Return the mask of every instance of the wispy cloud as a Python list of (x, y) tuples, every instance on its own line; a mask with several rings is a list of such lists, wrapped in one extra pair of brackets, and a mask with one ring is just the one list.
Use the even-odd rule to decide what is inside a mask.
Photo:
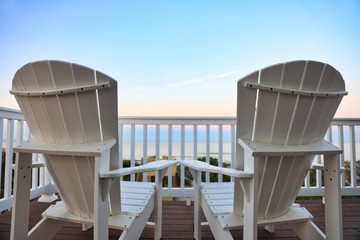
[(182, 81), (174, 83), (167, 84), (158, 86), (149, 86), (134, 88), (128, 90), (134, 92), (141, 91), (146, 91), (158, 88), (171, 88), (178, 87), (195, 84), (197, 83), (204, 82), (211, 80), (223, 78), (239, 73), (241, 72), (239, 71), (232, 71), (234, 72), (230, 72), (222, 74), (221, 74), (214, 76), (204, 78), (200, 78), (189, 80)]

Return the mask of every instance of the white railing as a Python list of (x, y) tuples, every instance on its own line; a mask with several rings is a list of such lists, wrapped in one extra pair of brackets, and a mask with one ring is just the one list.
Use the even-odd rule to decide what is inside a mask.
[[(31, 134), (20, 111), (6, 108), (0, 107), (0, 137), (1, 155), (2, 157), (0, 163), (0, 184), (1, 188), (0, 195), (0, 213), (5, 210), (12, 207), (13, 173), (12, 166), (14, 162), (13, 146), (17, 145), (31, 137)], [(44, 166), (40, 168), (33, 168), (32, 173), (32, 177), (30, 199), (33, 199), (45, 194), (48, 194), (54, 191), (54, 189), (49, 175)], [(39, 154), (33, 154), (33, 162), (39, 162), (41, 157)]]
[[(210, 162), (214, 158), (218, 159), (217, 165), (231, 167), (235, 160), (235, 117), (119, 117), (119, 153), (121, 162), (134, 166), (141, 163), (141, 158), (145, 164), (149, 156), (153, 156), (157, 160), (161, 159), (163, 155), (176, 157), (176, 159), (196, 159), (203, 156), (206, 162)], [(32, 137), (20, 111), (0, 107), (0, 142), (2, 157), (0, 164), (0, 183), (1, 187), (0, 200), (0, 211), (11, 208), (12, 196), (13, 172), (12, 168), (13, 160), (13, 145), (18, 144)], [(334, 119), (327, 135), (327, 139), (345, 150), (341, 157), (341, 166), (349, 165), (350, 171), (342, 174), (342, 195), (360, 195), (360, 188), (357, 178), (356, 156), (360, 157), (360, 118), (354, 119)], [(166, 178), (167, 185), (164, 189), (164, 195), (174, 197), (192, 197), (192, 192), (187, 173), (183, 167), (178, 167), (175, 178), (170, 174)], [(55, 189), (45, 168), (34, 168), (32, 174), (31, 199), (50, 193)], [(309, 173), (299, 194), (303, 196), (323, 196), (324, 192), (320, 170), (315, 170), (311, 177)], [(213, 175), (205, 174), (204, 181), (212, 181)], [(37, 162), (41, 156), (34, 154), (33, 161)], [(131, 181), (140, 180), (133, 174), (130, 178)], [(219, 182), (223, 181), (223, 176), (215, 176)], [(322, 162), (321, 157), (317, 157), (315, 161)], [(146, 173), (141, 181), (147, 181)]]
[[(135, 165), (137, 160), (141, 158), (146, 159), (146, 156), (153, 155), (158, 161), (163, 155), (170, 156), (174, 156), (178, 159), (196, 159), (199, 157), (205, 157), (205, 162), (210, 162), (210, 157), (217, 157), (219, 166), (226, 164), (234, 165), (235, 158), (235, 131), (236, 117), (119, 117), (119, 129), (120, 157), (122, 161), (125, 159), (130, 160), (131, 166)], [(333, 120), (326, 137), (329, 141), (342, 148), (344, 152), (340, 157), (341, 167), (350, 167), (350, 171), (342, 172), (342, 195), (360, 195), (360, 187), (358, 183), (357, 174), (360, 170), (356, 165), (356, 156), (360, 157), (360, 118), (339, 118)], [(301, 196), (324, 196), (324, 191), (321, 170), (313, 170), (306, 178), (303, 186), (298, 195)], [(168, 186), (164, 192), (170, 196), (188, 196), (192, 193), (186, 185), (186, 177), (185, 170), (182, 166), (178, 171), (179, 184), (173, 186), (171, 175), (168, 176)], [(151, 142), (155, 147), (155, 153), (149, 153), (149, 146)], [(315, 160), (318, 163), (322, 163), (322, 157), (317, 156)], [(210, 175), (206, 173), (204, 181), (210, 181)], [(222, 176), (218, 176), (217, 181), (222, 182)], [(154, 136), (149, 140), (148, 135)], [(161, 143), (167, 146), (161, 147)], [(131, 180), (136, 178), (132, 175)], [(124, 149), (125, 145), (128, 149)]]

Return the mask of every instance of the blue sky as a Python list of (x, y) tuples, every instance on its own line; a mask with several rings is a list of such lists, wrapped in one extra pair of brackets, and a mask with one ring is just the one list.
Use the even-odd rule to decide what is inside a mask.
[(281, 62), (302, 59), (308, 59), (326, 62), (338, 69), (344, 77), (349, 94), (343, 101), (336, 116), (341, 117), (360, 117), (360, 108), (355, 104), (360, 102), (360, 1), (355, 0), (313, 1), (192, 1), (188, 0), (178, 1), (39, 1), (0, 0), (0, 107), (18, 108), (15, 101), (8, 91), (11, 87), (11, 80), (17, 69), (28, 62), (46, 59), (57, 59), (81, 64), (101, 71), (115, 78), (119, 84), (119, 115), (152, 116), (234, 116), (236, 104), (236, 81), (243, 76), (260, 68)]

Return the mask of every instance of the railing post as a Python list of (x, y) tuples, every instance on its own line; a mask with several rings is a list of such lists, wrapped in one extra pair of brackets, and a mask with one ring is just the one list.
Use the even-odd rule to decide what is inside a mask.
[[(146, 164), (147, 164), (147, 149), (148, 139), (147, 135), (148, 131), (147, 128), (147, 124), (144, 124), (143, 127), (143, 165)], [(146, 172), (141, 174), (143, 174), (143, 182), (147, 182), (147, 174)]]
[[(339, 125), (338, 128), (339, 147), (342, 149), (344, 149), (344, 140), (343, 125)], [(343, 153), (341, 154), (340, 155), (340, 167), (344, 167), (344, 153)], [(345, 174), (341, 174), (341, 187), (345, 187)]]
[[(184, 160), (185, 158), (185, 126), (183, 123), (181, 126), (181, 159)], [(185, 187), (185, 168), (182, 164), (180, 167), (180, 187), (183, 188)]]
[[(172, 124), (169, 124), (168, 127), (168, 160), (172, 161)], [(168, 170), (168, 188), (172, 188), (172, 167), (169, 167)]]
[[(219, 148), (218, 159), (218, 163), (219, 167), (222, 167), (223, 165), (223, 128), (222, 124), (220, 124), (218, 125), (219, 131), (219, 136), (218, 140)], [(222, 182), (222, 174), (219, 174), (218, 177), (218, 182)]]
[[(210, 165), (210, 126), (208, 123), (206, 126), (206, 163), (209, 163)], [(210, 182), (210, 176), (209, 172), (206, 172), (205, 176), (205, 180), (206, 182)]]
[(156, 149), (155, 153), (156, 151), (155, 157), (156, 155), (155, 159), (156, 161), (160, 159), (160, 125), (158, 124), (156, 124), (156, 144), (155, 149)]
[[(119, 124), (118, 130), (119, 150), (119, 156), (120, 168), (123, 168), (123, 124)], [(121, 182), (123, 179), (123, 177), (120, 177)]]
[(198, 133), (197, 128), (197, 124), (194, 124), (194, 134), (193, 132), (194, 136), (193, 135), (194, 140), (193, 138), (194, 148), (193, 154), (194, 156), (194, 160), (197, 160), (198, 155), (197, 150), (197, 140), (198, 142), (197, 135)]
[(4, 198), (9, 198), (11, 197), (12, 187), (12, 171), (11, 166), (13, 162), (13, 151), (14, 131), (14, 120), (8, 119), (7, 123), (7, 127), (6, 148), (5, 167), (5, 171), (4, 192)]
[(350, 125), (349, 127), (350, 139), (350, 160), (351, 178), (351, 187), (357, 187), (357, 180), (356, 157), (355, 136), (355, 132), (354, 125)]
[[(130, 166), (133, 167), (135, 166), (135, 124), (131, 124), (131, 147), (130, 145), (131, 149), (131, 159)], [(130, 181), (135, 181), (135, 174), (131, 174)]]
[[(231, 168), (235, 168), (235, 146), (237, 143), (235, 131), (235, 125), (233, 124), (231, 124)], [(231, 177), (231, 181), (234, 181), (234, 179), (235, 178)]]
[[(1, 155), (0, 166), (0, 186), (2, 186), (2, 162), (3, 146), (3, 120), (4, 119), (0, 118), (0, 151)], [(0, 197), (1, 199), (1, 195), (0, 193)]]

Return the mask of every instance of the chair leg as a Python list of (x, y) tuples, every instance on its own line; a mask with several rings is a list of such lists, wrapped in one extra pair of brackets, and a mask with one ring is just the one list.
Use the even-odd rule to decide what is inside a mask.
[(250, 154), (245, 154), (245, 166), (244, 170), (246, 171), (253, 172), (254, 174), (253, 178), (249, 179), (244, 179), (243, 182), (245, 189), (246, 193), (244, 195), (244, 216), (243, 237), (245, 239), (257, 239), (257, 234), (258, 228), (257, 224), (258, 212), (258, 201), (257, 203), (258, 195), (258, 157), (250, 157)]
[(265, 225), (265, 230), (269, 232), (270, 233), (274, 233), (275, 231), (275, 225), (271, 224), (273, 225)]
[(207, 220), (207, 222), (215, 239), (228, 240), (233, 240), (233, 238), (229, 230), (222, 227), (223, 225), (221, 221), (222, 217), (224, 216), (218, 215), (219, 216), (214, 215), (210, 209), (206, 199), (202, 198), (201, 201), (201, 209), (203, 209), (204, 214)]
[(154, 239), (156, 240), (160, 239), (162, 235), (162, 188), (163, 178), (165, 174), (167, 169), (162, 169), (164, 170), (157, 171), (155, 175), (155, 199), (154, 214), (155, 220)]
[(339, 155), (324, 155), (324, 167), (325, 169), (324, 174), (325, 196), (325, 221), (326, 233), (327, 239), (343, 239), (342, 214), (342, 208), (341, 193), (340, 176)]
[(297, 222), (289, 223), (289, 224), (300, 238), (306, 240), (306, 239), (317, 240), (325, 240), (326, 238), (323, 232), (311, 221), (308, 221), (304, 222)]
[(194, 238), (198, 240), (202, 239), (201, 238), (201, 194), (200, 190), (201, 186), (200, 187), (201, 181), (201, 172), (199, 171), (191, 170), (192, 176), (193, 174), (194, 184), (193, 183), (194, 191)]
[(54, 237), (59, 229), (63, 226), (64, 222), (60, 220), (56, 220), (44, 218), (29, 232), (29, 240), (38, 240), (36, 239), (50, 240)]
[[(94, 182), (94, 240), (108, 240), (108, 227), (109, 209), (108, 194), (103, 193), (107, 180), (101, 179), (99, 177), (95, 177)], [(108, 152), (101, 157), (95, 157), (95, 176), (98, 176), (98, 173), (104, 170), (108, 170), (107, 164), (105, 164), (109, 162), (109, 157)]]
[(30, 192), (31, 167), (32, 159), (32, 153), (20, 153), (16, 155), (16, 164), (14, 180), (14, 188), (13, 205), (11, 223), (11, 231), (10, 240), (16, 240), (27, 239), (28, 235), (29, 214)]

